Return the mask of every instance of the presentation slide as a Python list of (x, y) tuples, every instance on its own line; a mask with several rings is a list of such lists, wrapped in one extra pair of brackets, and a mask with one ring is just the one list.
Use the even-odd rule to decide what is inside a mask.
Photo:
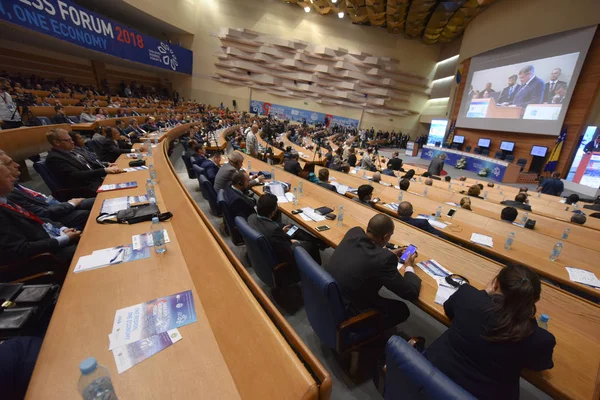
[(456, 127), (540, 134), (559, 134), (574, 89), (596, 28), (595, 26), (533, 39), (503, 47), (472, 58), (457, 121)]
[(445, 135), (446, 129), (449, 120), (443, 119), (433, 119), (430, 127), (427, 144), (430, 145), (435, 145), (437, 142), (442, 143)]

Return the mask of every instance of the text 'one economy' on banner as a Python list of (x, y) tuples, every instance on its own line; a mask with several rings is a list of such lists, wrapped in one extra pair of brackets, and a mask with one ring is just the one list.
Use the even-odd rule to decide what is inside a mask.
[(90, 11), (78, 5), (65, 0), (0, 0), (0, 19), (86, 48), (132, 61), (177, 72), (192, 74), (193, 54), (190, 50), (164, 42), (150, 36), (142, 34), (117, 22)]
[(297, 122), (305, 122), (308, 124), (324, 123), (326, 117), (328, 120), (328, 126), (332, 126), (336, 125), (345, 127), (358, 129), (359, 124), (359, 120), (337, 116), (284, 106), (255, 100), (251, 100), (250, 105), (250, 112), (255, 114), (277, 116), (278, 118), (287, 119)]

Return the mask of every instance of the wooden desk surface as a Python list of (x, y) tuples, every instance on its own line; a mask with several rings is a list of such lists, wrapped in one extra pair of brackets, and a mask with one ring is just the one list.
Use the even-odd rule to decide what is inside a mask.
[(272, 152), (271, 158), (278, 159), (276, 160), (282, 161), (284, 156), (284, 152), (278, 148), (270, 145), (264, 140), (262, 131), (260, 131), (257, 136), (257, 140), (259, 145), (261, 146), (265, 149), (270, 148)]
[[(296, 144), (290, 141), (288, 137), (290, 133), (288, 132), (283, 134), (282, 140), (284, 144), (284, 147), (291, 147), (299, 153), (299, 157), (302, 161), (307, 162), (313, 162), (316, 164), (322, 164), (325, 162), (324, 153), (316, 156), (314, 152)], [(321, 150), (322, 153), (324, 150)]]
[[(442, 206), (442, 222), (451, 224), (440, 231), (454, 240), (465, 243), (484, 252), (493, 254), (509, 262), (515, 262), (529, 266), (540, 274), (594, 296), (600, 297), (600, 291), (589, 286), (576, 283), (570, 280), (565, 265), (584, 269), (595, 272), (600, 277), (600, 265), (595, 264), (594, 260), (600, 258), (600, 253), (595, 249), (584, 248), (571, 241), (564, 241), (562, 254), (556, 262), (550, 260), (549, 255), (557, 240), (544, 235), (535, 231), (528, 230), (494, 219), (436, 201), (428, 196), (424, 197), (421, 189), (430, 188), (424, 185), (416, 185), (412, 182), (408, 192), (403, 192), (403, 201), (410, 201), (414, 208), (413, 219), (420, 214), (430, 215), (435, 214), (437, 207)], [(374, 183), (373, 197), (379, 197), (384, 204), (396, 203), (400, 191), (396, 188)], [(361, 185), (369, 182), (353, 174), (346, 174), (336, 171), (330, 171), (330, 177), (334, 177), (339, 183), (356, 188)], [(494, 248), (489, 248), (469, 242), (472, 233), (484, 234), (493, 238)], [(504, 249), (504, 243), (509, 232), (515, 232), (516, 237), (511, 250)], [(375, 208), (397, 218), (397, 213), (380, 203)], [(444, 217), (450, 208), (458, 209), (452, 219)], [(350, 197), (357, 197), (349, 193), (345, 194)]]
[[(166, 154), (169, 141), (180, 135), (188, 128), (184, 125), (169, 131), (169, 140), (155, 150), (153, 161), (158, 173), (157, 199), (160, 209), (174, 212), (173, 220), (162, 223), (172, 240), (163, 256), (152, 252), (151, 258), (77, 274), (69, 273), (65, 282), (40, 353), (27, 395), (27, 399), (80, 399), (77, 388), (79, 362), (89, 356), (95, 356), (101, 364), (107, 366), (119, 398), (130, 399), (204, 398), (211, 399), (255, 399), (280, 398), (318, 398), (319, 390), (314, 379), (248, 288), (221, 248), (174, 172)], [(120, 375), (116, 371), (112, 355), (108, 350), (108, 334), (111, 330), (115, 311), (120, 308), (189, 289), (193, 291), (198, 322), (180, 328), (183, 340)], [(71, 272), (79, 257), (98, 249), (131, 242), (131, 236), (149, 231), (150, 223), (131, 225), (98, 225), (92, 217), (88, 222), (71, 267)], [(105, 184), (137, 180), (139, 188), (99, 194), (91, 215), (97, 216), (104, 199), (145, 193), (144, 183), (148, 177), (147, 170), (106, 177)], [(129, 160), (121, 156), (117, 163), (124, 167)]]
[[(589, 400), (597, 398), (600, 361), (600, 310), (595, 304), (581, 299), (553, 286), (543, 283), (541, 299), (537, 304), (538, 314), (545, 313), (550, 316), (550, 331), (555, 335), (557, 342), (553, 357), (555, 365), (553, 369), (539, 373), (524, 370), (523, 377), (553, 396)], [(280, 204), (280, 209), (296, 223), (336, 247), (348, 229), (358, 225), (365, 228), (369, 220), (377, 211), (307, 181), (303, 180), (303, 195), (295, 206), (291, 203)], [(394, 219), (395, 229), (391, 242), (401, 245), (415, 244), (418, 248), (419, 256), (417, 261), (434, 259), (453, 272), (466, 276), (475, 287), (482, 289), (495, 277), (502, 267), (497, 263), (451, 243), (434, 237), (399, 221)], [(437, 286), (435, 281), (417, 268), (416, 272), (423, 281), (420, 295), (416, 304), (424, 310), (445, 324), (449, 324), (442, 307), (434, 302)], [(337, 215), (340, 204), (344, 206), (344, 225), (338, 228), (336, 221), (308, 222), (290, 212), (295, 208), (327, 206), (336, 210)], [(301, 179), (284, 171), (277, 171), (278, 179), (291, 183), (295, 188)], [(322, 232), (316, 232), (315, 227), (326, 223), (332, 229)], [(267, 168), (266, 164), (253, 159), (252, 163), (255, 168)], [(262, 193), (262, 187), (253, 187), (256, 193)]]

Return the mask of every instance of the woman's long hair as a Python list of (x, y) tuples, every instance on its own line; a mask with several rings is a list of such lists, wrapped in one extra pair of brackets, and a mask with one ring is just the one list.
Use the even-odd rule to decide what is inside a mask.
[(415, 174), (415, 170), (414, 169), (410, 169), (405, 175), (400, 178), (401, 179), (407, 179), (409, 180), (413, 178)]
[(540, 299), (541, 283), (538, 275), (526, 267), (515, 265), (509, 265), (501, 270), (496, 279), (502, 294), (493, 296), (492, 305), (487, 311), (488, 325), (484, 338), (489, 341), (496, 342), (517, 342), (532, 334), (534, 329), (531, 319), (535, 317), (536, 311), (535, 303)]

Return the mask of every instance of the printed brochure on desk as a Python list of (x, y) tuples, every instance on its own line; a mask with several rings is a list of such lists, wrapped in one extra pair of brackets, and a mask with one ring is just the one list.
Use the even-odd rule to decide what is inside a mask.
[(179, 341), (182, 337), (177, 329), (173, 329), (127, 345), (125, 346), (113, 349), (113, 355), (117, 368), (118, 373), (121, 374), (135, 365), (156, 354), (166, 348)]
[(110, 350), (156, 335), (160, 333), (192, 323), (197, 321), (193, 296), (191, 290), (117, 310), (114, 321), (112, 332), (110, 336)]

